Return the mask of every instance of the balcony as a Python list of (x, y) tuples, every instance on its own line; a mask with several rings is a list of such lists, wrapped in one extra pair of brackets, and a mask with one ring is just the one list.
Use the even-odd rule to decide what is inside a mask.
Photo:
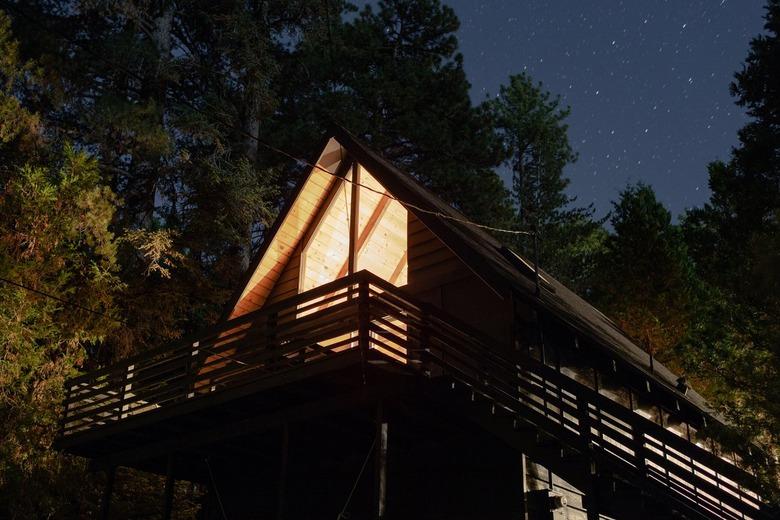
[[(141, 423), (148, 425), (178, 414), (195, 414), (225, 402), (349, 367), (365, 376), (368, 366), (413, 375), (436, 390), (429, 394), (467, 415), (479, 411), (479, 420), (505, 439), (517, 439), (519, 449), (543, 463), (572, 468), (561, 460), (547, 460), (549, 449), (534, 445), (542, 435), (559, 443), (558, 458), (567, 452), (590, 461), (645, 492), (651, 492), (705, 518), (768, 518), (754, 477), (739, 466), (737, 458), (707, 450), (528, 356), (491, 347), (491, 340), (435, 308), (419, 303), (397, 288), (364, 270), (267, 307), (216, 326), (193, 341), (184, 341), (138, 355), (107, 368), (68, 381), (59, 442), (65, 448), (86, 444), (114, 431), (130, 431)], [(562, 474), (576, 484), (587, 485), (587, 477)]]

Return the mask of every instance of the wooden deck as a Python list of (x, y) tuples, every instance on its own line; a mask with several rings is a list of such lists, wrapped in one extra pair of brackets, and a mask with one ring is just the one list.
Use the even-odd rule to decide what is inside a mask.
[[(769, 518), (753, 476), (741, 467), (737, 455), (720, 453), (667, 429), (520, 351), (506, 352), (491, 347), (491, 340), (433, 307), (422, 304), (368, 272), (363, 271), (219, 325), (193, 341), (185, 341), (133, 357), (115, 365), (68, 381), (59, 445), (69, 450), (77, 448), (117, 431), (148, 425), (172, 416), (205, 410), (219, 402), (351, 366), (363, 371), (380, 363), (386, 368), (410, 374), (440, 390), (430, 394), (444, 406), (461, 407), (501, 438), (555, 439), (555, 455), (530, 452), (529, 457), (556, 458), (564, 472), (569, 460), (586, 461), (594, 473), (608, 473), (623, 484), (667, 500), (691, 517), (730, 519)], [(572, 482), (586, 482), (588, 478), (572, 478)]]

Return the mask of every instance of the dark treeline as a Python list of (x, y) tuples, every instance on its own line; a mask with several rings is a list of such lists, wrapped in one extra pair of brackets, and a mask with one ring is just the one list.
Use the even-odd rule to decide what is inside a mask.
[[(626, 186), (605, 224), (566, 194), (565, 167), (578, 158), (567, 138), (567, 107), (526, 74), (510, 75), (496, 98), (474, 105), (455, 36), (459, 23), (454, 12), (436, 0), (387, 0), (360, 10), (341, 0), (28, 0), (0, 0), (0, 277), (79, 304), (80, 309), (0, 281), (0, 518), (92, 518), (98, 498), (97, 483), (83, 462), (51, 450), (64, 378), (197, 330), (215, 320), (286, 195), (305, 172), (305, 165), (269, 148), (276, 147), (296, 157), (310, 157), (331, 123), (346, 126), (478, 223), (538, 232), (540, 264), (610, 315), (640, 345), (684, 376), (752, 440), (776, 452), (780, 441), (780, 115), (780, 1), (768, 0), (765, 35), (754, 38), (744, 65), (729, 88), (750, 117), (728, 162), (710, 164), (710, 202), (674, 220), (647, 185)], [(121, 475), (115, 512), (154, 513), (161, 484), (155, 478), (128, 472)], [(498, 238), (527, 255), (533, 254), (532, 240), (507, 234)], [(512, 186), (506, 187), (495, 171), (503, 167), (512, 170)], [(197, 489), (182, 487), (176, 504), (195, 498)], [(760, 468), (771, 480), (775, 467)]]

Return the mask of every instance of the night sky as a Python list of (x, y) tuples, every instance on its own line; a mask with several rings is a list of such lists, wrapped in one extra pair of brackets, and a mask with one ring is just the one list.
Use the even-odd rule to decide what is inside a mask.
[(715, 159), (726, 159), (746, 118), (742, 110), (734, 104), (727, 87), (747, 55), (749, 40), (763, 29), (764, 0), (444, 0), (454, 8), (461, 21), (459, 39), (475, 103), (495, 94), (510, 74), (525, 71), (572, 107), (569, 136), (580, 160), (565, 171), (572, 180), (570, 193), (578, 197), (578, 204), (594, 203), (599, 216), (606, 213), (622, 188), (639, 180), (652, 185), (665, 205), (676, 215), (689, 207), (701, 205), (708, 197), (706, 164)]

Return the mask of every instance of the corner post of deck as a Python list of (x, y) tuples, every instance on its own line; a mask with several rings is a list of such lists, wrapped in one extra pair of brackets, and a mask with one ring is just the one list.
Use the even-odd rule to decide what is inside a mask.
[(358, 281), (358, 346), (361, 352), (362, 366), (363, 383), (366, 384), (366, 374), (368, 353), (370, 348), (369, 339), (369, 323), (370, 315), (369, 302), (368, 279), (364, 272), (359, 274)]
[[(434, 357), (430, 355), (431, 351), (430, 336), (430, 314), (427, 304), (420, 307), (420, 318), (419, 345), (417, 351), (414, 356), (418, 362), (422, 362), (427, 376), (432, 377), (441, 375), (442, 370), (440, 366), (436, 366), (430, 362)], [(444, 351), (439, 354), (444, 357)]]
[(377, 402), (376, 413), (375, 464), (374, 495), (375, 493), (375, 520), (384, 520), (386, 516), (387, 480), (388, 427), (388, 422), (386, 412), (381, 400)]
[(65, 429), (66, 429), (68, 413), (71, 405), (72, 385), (69, 380), (65, 382), (65, 393), (61, 408), (60, 414), (58, 418), (57, 431), (58, 429), (58, 437), (63, 438), (65, 434)]
[(101, 520), (109, 520), (110, 516), (110, 503), (114, 485), (116, 470), (116, 466), (111, 466), (105, 469), (106, 477), (106, 481), (101, 498), (100, 515)]

